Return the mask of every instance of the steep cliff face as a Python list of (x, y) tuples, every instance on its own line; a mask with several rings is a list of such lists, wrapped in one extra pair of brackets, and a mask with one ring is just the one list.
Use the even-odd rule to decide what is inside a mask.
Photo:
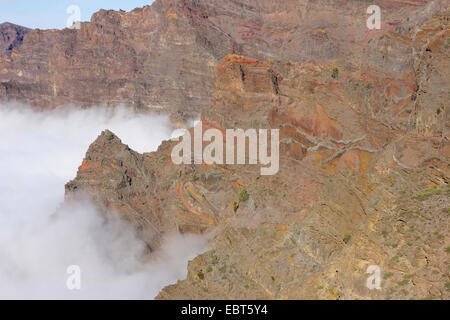
[[(263, 60), (268, 58), (295, 61), (335, 59), (360, 50), (371, 36), (365, 26), (367, 16), (365, 3), (357, 0), (347, 1), (271, 1), (157, 0), (153, 5), (127, 12), (102, 10), (94, 14), (90, 22), (81, 24), (80, 30), (34, 30), (26, 34), (20, 47), (15, 46), (9, 57), (0, 57), (0, 99), (17, 99), (46, 107), (69, 103), (81, 104), (86, 106), (102, 104), (126, 104), (142, 110), (153, 109), (167, 110), (180, 120), (207, 109), (216, 67), (225, 55), (234, 53)], [(421, 18), (417, 13), (427, 1), (395, 1), (385, 0), (378, 3), (383, 7), (383, 32), (393, 29), (409, 16)], [(438, 10), (437, 6), (430, 9), (432, 13)]]
[[(167, 109), (178, 121), (200, 112), (204, 128), (280, 129), (280, 170), (275, 176), (262, 176), (258, 165), (175, 165), (170, 158), (174, 141), (165, 141), (155, 153), (138, 154), (127, 147), (112, 132), (106, 131), (91, 145), (75, 179), (66, 185), (66, 197), (81, 189), (93, 196), (101, 209), (118, 211), (136, 226), (151, 249), (157, 248), (166, 233), (174, 231), (200, 233), (208, 231), (214, 236), (214, 249), (190, 262), (188, 278), (164, 289), (158, 298), (223, 298), (227, 299), (308, 298), (348, 299), (393, 298), (448, 298), (449, 204), (449, 68), (449, 1), (378, 1), (383, 10), (383, 29), (370, 31), (366, 27), (366, 3), (362, 1), (268, 1), (159, 0), (150, 6), (129, 12), (100, 11), (79, 30), (31, 31), (9, 57), (0, 57), (0, 98), (18, 99), (51, 106), (71, 102), (87, 105), (127, 103), (141, 109)], [(381, 290), (370, 290), (366, 285), (366, 269), (371, 265), (380, 266), (383, 278)]]

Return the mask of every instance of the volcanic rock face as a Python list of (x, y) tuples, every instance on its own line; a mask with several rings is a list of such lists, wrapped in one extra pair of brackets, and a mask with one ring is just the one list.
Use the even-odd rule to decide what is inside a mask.
[[(102, 10), (93, 15), (90, 22), (81, 24), (80, 30), (33, 30), (25, 36), (21, 47), (16, 47), (10, 57), (0, 58), (0, 99), (17, 99), (47, 107), (73, 102), (87, 106), (107, 103), (112, 105), (127, 104), (139, 109), (169, 109), (179, 120), (197, 114), (208, 107), (216, 67), (225, 55), (235, 53), (251, 58), (264, 59), (268, 57), (275, 59), (298, 61), (338, 58), (359, 50), (367, 43), (368, 36), (365, 24), (366, 14), (365, 2), (357, 0), (284, 1), (258, 0), (251, 1), (177, 0), (157, 0), (153, 5), (136, 9), (128, 13)], [(392, 28), (411, 15), (418, 21), (424, 18), (419, 12), (428, 0), (400, 1), (384, 0), (379, 2), (383, 9), (383, 19), (386, 29)], [(440, 7), (440, 1), (439, 2), (426, 13), (435, 13)]]
[[(33, 31), (26, 35), (22, 46), (1, 61), (2, 98), (14, 98), (49, 105), (73, 102), (89, 105), (107, 101), (111, 104), (126, 103), (145, 109), (163, 105), (180, 120), (199, 111), (204, 128), (280, 129), (280, 171), (274, 176), (261, 176), (259, 165), (175, 165), (170, 158), (174, 141), (164, 142), (156, 152), (141, 155), (129, 149), (112, 132), (106, 131), (91, 145), (75, 179), (66, 185), (66, 196), (71, 197), (78, 189), (88, 192), (105, 212), (116, 210), (135, 225), (151, 248), (157, 248), (164, 234), (173, 231), (200, 233), (208, 231), (214, 235), (214, 249), (198, 257), (189, 264), (188, 278), (162, 290), (158, 298), (229, 299), (294, 299), (449, 298), (449, 141), (449, 1), (379, 1), (383, 14), (383, 29), (369, 31), (365, 25), (365, 1), (212, 1), (164, 1), (130, 12), (100, 11), (78, 31)], [(366, 271), (370, 265), (379, 266), (382, 278), (380, 291), (368, 289)]]

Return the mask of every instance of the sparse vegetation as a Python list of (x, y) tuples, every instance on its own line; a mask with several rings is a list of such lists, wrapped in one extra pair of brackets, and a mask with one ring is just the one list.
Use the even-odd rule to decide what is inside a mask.
[(408, 284), (409, 283), (409, 279), (405, 279), (401, 281), (398, 283), (398, 286), (404, 286)]
[(333, 79), (337, 79), (339, 76), (339, 69), (335, 67), (332, 72), (331, 76)]
[(225, 264), (224, 267), (223, 265), (220, 269), (219, 267), (219, 271), (222, 273), (225, 273), (226, 272), (226, 268), (227, 268)]
[(445, 285), (446, 290), (449, 291), (450, 291), (450, 282), (446, 282)]
[(351, 237), (352, 236), (348, 233), (347, 232), (344, 236), (343, 241), (345, 244), (348, 244), (349, 240), (350, 242)]
[(211, 263), (212, 265), (216, 265), (218, 263), (218, 259), (219, 260), (217, 256), (213, 255), (212, 258)]
[(358, 80), (355, 84), (354, 87), (355, 89), (359, 87), (361, 85), (362, 87), (363, 81), (362, 80)]
[(392, 272), (389, 272), (385, 273), (383, 278), (386, 279), (387, 279), (393, 276), (393, 273)]
[(239, 200), (240, 202), (244, 202), (248, 200), (249, 199), (249, 195), (247, 190), (245, 189), (243, 189), (239, 194)]
[(201, 280), (203, 280), (205, 276), (204, 275), (203, 271), (201, 269), (197, 274), (198, 278)]
[(432, 196), (436, 195), (440, 195), (442, 194), (442, 190), (436, 187), (426, 188), (421, 194), (419, 194), (413, 197), (413, 199), (421, 201), (424, 201), (428, 199)]

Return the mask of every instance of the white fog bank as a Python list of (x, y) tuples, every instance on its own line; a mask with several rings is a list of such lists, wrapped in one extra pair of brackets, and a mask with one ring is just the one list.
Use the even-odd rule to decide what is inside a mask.
[[(108, 129), (115, 133), (126, 144), (138, 152), (147, 152), (156, 150), (161, 141), (171, 137), (170, 123), (167, 117), (151, 115), (139, 115), (123, 108), (112, 111), (101, 107), (87, 110), (63, 108), (46, 112), (38, 112), (19, 104), (0, 105), (0, 299), (153, 299), (163, 287), (186, 277), (188, 261), (207, 249), (203, 237), (174, 235), (169, 236), (162, 248), (154, 254), (151, 263), (141, 258), (146, 245), (136, 237), (133, 229), (125, 222), (118, 220), (107, 224), (101, 215), (86, 198), (62, 207), (65, 183), (74, 178), (77, 170), (89, 146), (103, 130)], [(68, 290), (66, 284), (69, 276), (66, 272), (69, 265), (78, 265), (81, 269), (81, 290)]]

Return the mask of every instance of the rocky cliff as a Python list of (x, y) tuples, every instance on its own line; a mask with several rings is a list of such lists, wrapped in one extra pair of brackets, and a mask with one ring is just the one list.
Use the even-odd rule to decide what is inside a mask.
[[(100, 11), (77, 31), (31, 31), (9, 57), (1, 57), (0, 96), (4, 99), (22, 99), (42, 106), (73, 102), (90, 105), (106, 102), (110, 104), (126, 103), (140, 109), (162, 107), (180, 121), (199, 112), (204, 128), (275, 128), (280, 130), (280, 171), (274, 176), (262, 176), (257, 165), (176, 165), (171, 161), (172, 141), (165, 142), (154, 153), (138, 154), (125, 145), (110, 131), (103, 132), (89, 149), (75, 179), (66, 185), (67, 198), (78, 190), (88, 191), (102, 209), (114, 209), (133, 223), (152, 249), (157, 248), (164, 234), (173, 231), (201, 233), (209, 232), (214, 236), (213, 249), (190, 262), (188, 278), (162, 290), (159, 299), (189, 298), (196, 299), (389, 299), (450, 298), (449, 180), (449, 26), (450, 10), (448, 1), (378, 1), (383, 13), (382, 30), (367, 30), (365, 1), (187, 1), (160, 0), (150, 6), (129, 12)], [(366, 286), (367, 268), (371, 265), (380, 266), (382, 278), (381, 290), (371, 290)]]

